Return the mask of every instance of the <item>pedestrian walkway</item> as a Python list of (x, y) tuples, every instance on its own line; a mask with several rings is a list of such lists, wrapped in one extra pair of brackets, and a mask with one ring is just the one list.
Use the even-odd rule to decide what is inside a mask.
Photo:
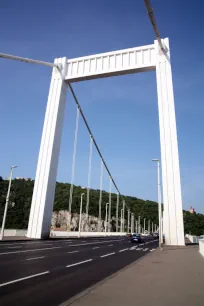
[(159, 249), (150, 253), (141, 259), (108, 279), (93, 287), (72, 299), (64, 303), (63, 306), (67, 305), (78, 306), (88, 306), (92, 305), (103, 306), (125, 306), (131, 306), (135, 305), (142, 306), (193, 306), (204, 306), (204, 259), (200, 254), (197, 246), (187, 246), (182, 248), (166, 247), (162, 253)]

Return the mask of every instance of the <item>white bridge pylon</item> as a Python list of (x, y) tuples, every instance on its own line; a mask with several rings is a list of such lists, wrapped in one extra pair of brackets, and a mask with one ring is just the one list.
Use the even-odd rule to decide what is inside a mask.
[(164, 228), (166, 245), (184, 245), (184, 239), (183, 218), (179, 161), (177, 135), (174, 101), (169, 45), (169, 41), (166, 37), (161, 41), (167, 52), (163, 52), (160, 48), (157, 41), (150, 45), (117, 51), (72, 59), (62, 58), (56, 59), (55, 62), (60, 68), (53, 68), (42, 136), (38, 161), (27, 235), (29, 238), (46, 238), (50, 235), (51, 214), (52, 216), (57, 172), (61, 137), (66, 98), (67, 87), (67, 83), (120, 75), (147, 71), (156, 70), (159, 117), (160, 136), (163, 192), (164, 212)]

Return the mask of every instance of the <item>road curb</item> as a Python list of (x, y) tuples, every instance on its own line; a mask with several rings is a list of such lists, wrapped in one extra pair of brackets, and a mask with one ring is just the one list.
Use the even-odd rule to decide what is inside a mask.
[(91, 286), (79, 293), (69, 299), (58, 305), (59, 306), (68, 306), (72, 304), (76, 301), (82, 298), (88, 294), (95, 289), (99, 287), (104, 284), (104, 283), (110, 279), (114, 278), (114, 277), (123, 272), (130, 267), (140, 262), (146, 258), (148, 256), (153, 256), (153, 253), (158, 252), (160, 252), (159, 248), (156, 248), (154, 252), (149, 252), (140, 258), (135, 260), (135, 261), (130, 264), (126, 266), (120, 270), (112, 274), (101, 281), (100, 281), (92, 286)]

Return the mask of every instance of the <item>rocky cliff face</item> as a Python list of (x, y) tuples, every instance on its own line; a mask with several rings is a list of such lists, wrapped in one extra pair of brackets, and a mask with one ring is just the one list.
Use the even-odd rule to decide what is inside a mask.
[[(78, 231), (79, 223), (79, 214), (75, 213), (71, 216), (69, 212), (65, 210), (62, 210), (57, 212), (53, 212), (52, 217), (51, 226), (54, 231), (56, 228), (60, 228), (65, 230), (74, 231)], [(81, 231), (98, 231), (102, 232), (105, 231), (105, 223), (102, 219), (101, 222), (97, 217), (91, 216), (89, 215), (87, 219), (86, 214), (82, 214), (81, 227)], [(115, 226), (115, 218), (112, 218), (111, 223), (111, 231), (114, 231)]]

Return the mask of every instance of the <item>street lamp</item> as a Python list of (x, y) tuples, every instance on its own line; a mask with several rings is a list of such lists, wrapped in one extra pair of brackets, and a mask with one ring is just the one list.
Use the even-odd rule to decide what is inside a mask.
[(138, 233), (138, 220), (136, 220), (135, 223), (136, 233)]
[(160, 160), (158, 159), (152, 159), (153, 162), (157, 162), (158, 178), (158, 209), (159, 225), (159, 245), (162, 251), (163, 240), (162, 227), (162, 215), (161, 198), (161, 191), (160, 174)]
[(121, 210), (121, 224), (120, 231), (123, 232), (123, 207)]
[(130, 221), (130, 210), (128, 208), (128, 228), (127, 232), (129, 233), (129, 229)]
[(131, 233), (135, 232), (134, 231), (134, 215), (132, 212), (131, 217)]
[(4, 231), (6, 220), (7, 213), (9, 201), (10, 193), (12, 178), (13, 169), (18, 167), (16, 166), (12, 166), (11, 169), (9, 179), (8, 192), (7, 190), (6, 202), (4, 212), (2, 224), (1, 231), (0, 240), (3, 240), (4, 235)]
[(143, 233), (145, 233), (145, 222), (146, 218), (144, 218), (144, 226)]
[(138, 232), (140, 235), (141, 231), (141, 227), (140, 220), (140, 216), (138, 216)]
[(82, 193), (81, 196), (80, 211), (79, 226), (79, 232), (78, 237), (82, 236), (81, 235), (81, 226), (82, 212), (83, 198), (83, 197), (85, 194), (86, 193)]
[(105, 234), (107, 231), (107, 210), (109, 203), (106, 203), (106, 209), (105, 222)]

